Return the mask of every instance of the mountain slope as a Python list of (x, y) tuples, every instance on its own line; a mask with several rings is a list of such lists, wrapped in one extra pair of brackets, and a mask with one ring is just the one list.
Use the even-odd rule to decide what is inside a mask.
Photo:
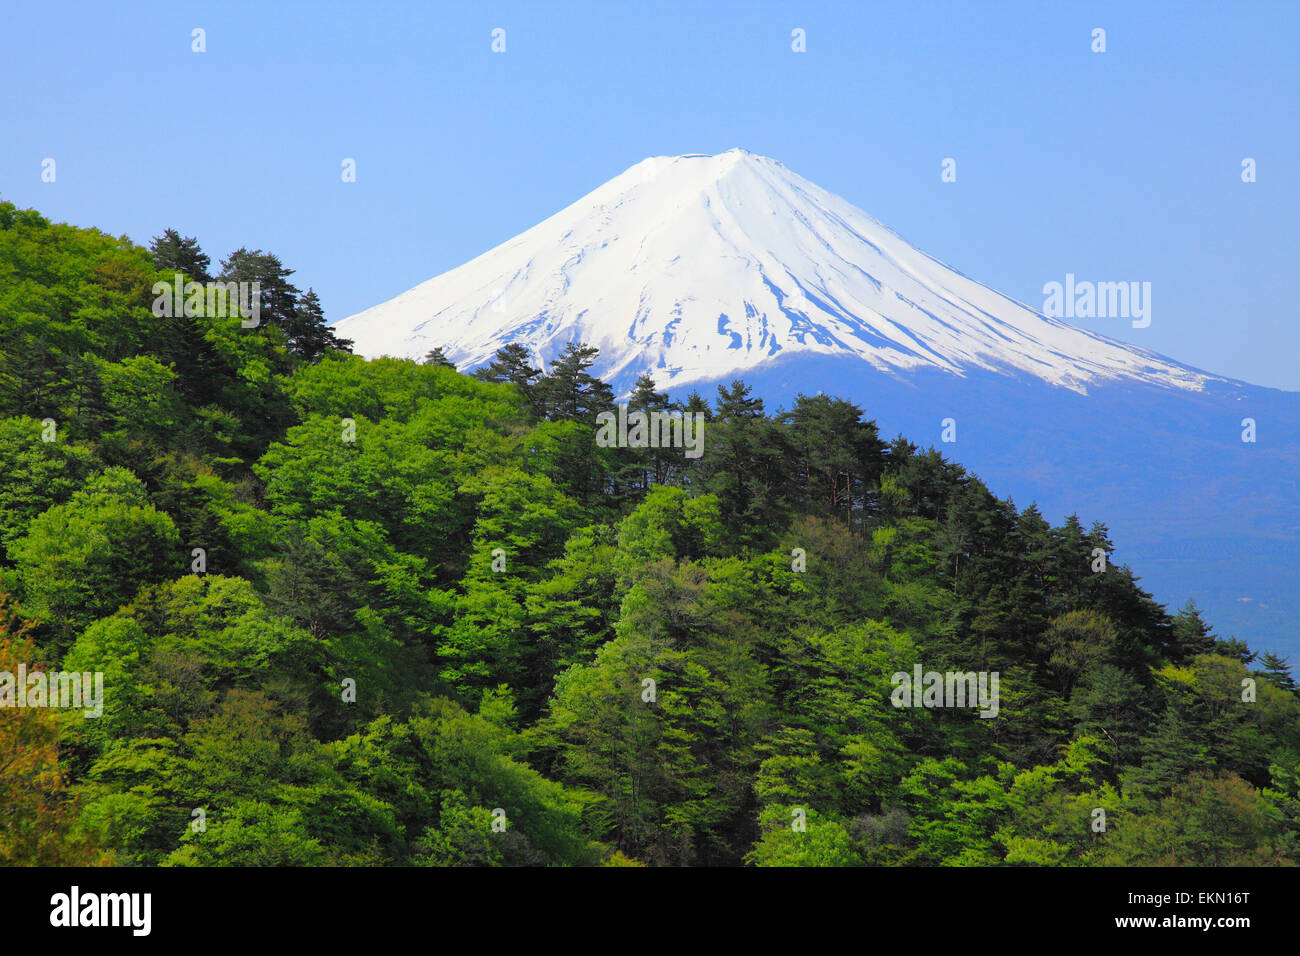
[(619, 386), (650, 369), (661, 386), (676, 386), (743, 373), (780, 355), (852, 356), (891, 374), (931, 368), (955, 374), (979, 369), (1025, 375), (1083, 392), (1090, 383), (1122, 380), (1199, 390), (1212, 377), (1155, 354), (1056, 321), (975, 282), (916, 249), (867, 214), (767, 158), (735, 149), (716, 156), (694, 155), (646, 159), (532, 229), (457, 268), (337, 324), (362, 354), (419, 357), (437, 345), (461, 367), (477, 367), (505, 343), (524, 343), (542, 365), (568, 341), (586, 341), (602, 350), (597, 372)]

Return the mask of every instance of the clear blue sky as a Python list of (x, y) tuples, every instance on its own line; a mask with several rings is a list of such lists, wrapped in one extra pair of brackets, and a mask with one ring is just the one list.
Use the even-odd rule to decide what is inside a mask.
[[(0, 37), (0, 196), (48, 215), (145, 242), (168, 225), (197, 236), (214, 261), (242, 244), (274, 251), (319, 293), (332, 322), (468, 260), (541, 220), (646, 156), (743, 148), (770, 156), (877, 217), (927, 252), (1015, 298), (1041, 306), (1043, 284), (1073, 272), (1081, 279), (1151, 281), (1152, 324), (1142, 330), (1119, 318), (1078, 322), (1215, 372), (1274, 387), (1300, 389), (1300, 177), (1300, 3), (985, 3), (543, 2), (509, 3), (6, 3)], [(958, 182), (940, 183), (940, 162), (955, 157)], [(1258, 182), (1241, 183), (1242, 158), (1257, 160)], [(357, 160), (357, 183), (340, 182), (343, 158)], [(1106, 29), (1107, 53), (1089, 51), (1094, 27)], [(194, 27), (206, 29), (207, 53), (190, 52)], [(57, 182), (39, 180), (44, 157), (57, 160)], [(491, 30), (506, 29), (506, 53), (491, 53)], [(806, 30), (807, 53), (791, 52), (791, 30)]]

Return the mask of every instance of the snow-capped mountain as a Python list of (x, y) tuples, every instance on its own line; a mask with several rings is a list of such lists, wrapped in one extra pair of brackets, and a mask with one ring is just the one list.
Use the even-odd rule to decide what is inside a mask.
[(917, 249), (867, 214), (770, 159), (735, 148), (722, 154), (647, 158), (535, 227), (449, 272), (338, 323), (335, 329), (363, 354), (419, 358), (437, 345), (463, 369), (485, 363), (503, 344), (524, 343), (541, 367), (569, 341), (587, 342), (601, 349), (595, 372), (624, 388), (640, 372), (651, 371), (660, 387), (671, 388), (743, 374), (778, 357), (854, 357), (881, 371), (901, 374), (928, 368), (959, 375), (979, 370), (1031, 377), (1084, 393), (1091, 382), (1126, 381), (1197, 390), (1213, 377), (1141, 349), (1065, 324), (975, 282)]

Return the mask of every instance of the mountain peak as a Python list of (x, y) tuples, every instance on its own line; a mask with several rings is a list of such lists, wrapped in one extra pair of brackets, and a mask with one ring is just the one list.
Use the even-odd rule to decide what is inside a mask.
[(1200, 389), (1210, 377), (1147, 351), (1067, 325), (975, 282), (915, 248), (869, 215), (768, 158), (737, 147), (723, 153), (648, 157), (543, 222), (477, 258), (337, 325), (362, 354), (419, 357), (438, 346), (461, 368), (481, 366), (504, 344), (523, 343), (542, 367), (571, 340), (589, 342), (602, 352), (595, 371), (622, 388), (648, 370), (662, 387), (718, 380), (776, 360), (797, 357), (854, 357), (877, 371), (899, 376), (925, 367), (960, 376), (978, 370), (1033, 377), (1079, 392), (1100, 381), (1128, 380), (1189, 389)]
[(621, 191), (635, 184), (664, 178), (673, 182), (680, 181), (687, 186), (702, 189), (706, 184), (720, 180), (744, 170), (763, 178), (785, 168), (772, 159), (736, 147), (717, 154), (694, 153), (649, 157), (634, 165), (590, 195), (595, 195), (606, 189)]

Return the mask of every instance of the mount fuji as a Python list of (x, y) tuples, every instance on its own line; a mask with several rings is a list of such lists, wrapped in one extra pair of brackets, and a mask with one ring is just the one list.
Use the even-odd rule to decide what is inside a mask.
[(851, 357), (893, 374), (933, 368), (958, 375), (974, 369), (1023, 374), (1083, 393), (1093, 381), (1135, 381), (1196, 390), (1212, 377), (1151, 353), (1065, 324), (980, 285), (913, 247), (873, 218), (768, 158), (735, 148), (725, 154), (648, 158), (537, 226), (461, 266), (337, 324), (364, 354), (420, 358), (436, 345), (456, 364), (475, 368), (509, 342), (525, 344), (541, 365), (568, 341), (583, 341), (601, 348), (597, 372), (615, 384), (649, 369), (663, 388), (742, 374), (779, 356)]
[[(674, 396), (740, 377), (773, 408), (800, 393), (826, 392), (859, 403), (887, 437), (897, 433), (936, 447), (1022, 506), (1035, 501), (1048, 519), (1072, 513), (1108, 524), (1120, 561), (1130, 561), (1159, 601), (1178, 606), (1192, 596), (1220, 631), (1284, 653), (1300, 651), (1294, 620), (1300, 576), (1300, 394), (1252, 386), (1059, 321), (980, 284), (926, 254), (856, 207), (767, 158), (736, 148), (723, 154), (647, 158), (546, 220), (480, 256), (334, 326), (362, 355), (419, 358), (437, 346), (463, 371), (484, 364), (506, 343), (525, 345), (541, 368), (572, 340), (601, 350), (593, 371), (625, 394), (643, 371)], [(946, 419), (955, 421), (957, 442), (940, 443)], [(1254, 441), (1242, 440), (1246, 418), (1254, 421)]]

